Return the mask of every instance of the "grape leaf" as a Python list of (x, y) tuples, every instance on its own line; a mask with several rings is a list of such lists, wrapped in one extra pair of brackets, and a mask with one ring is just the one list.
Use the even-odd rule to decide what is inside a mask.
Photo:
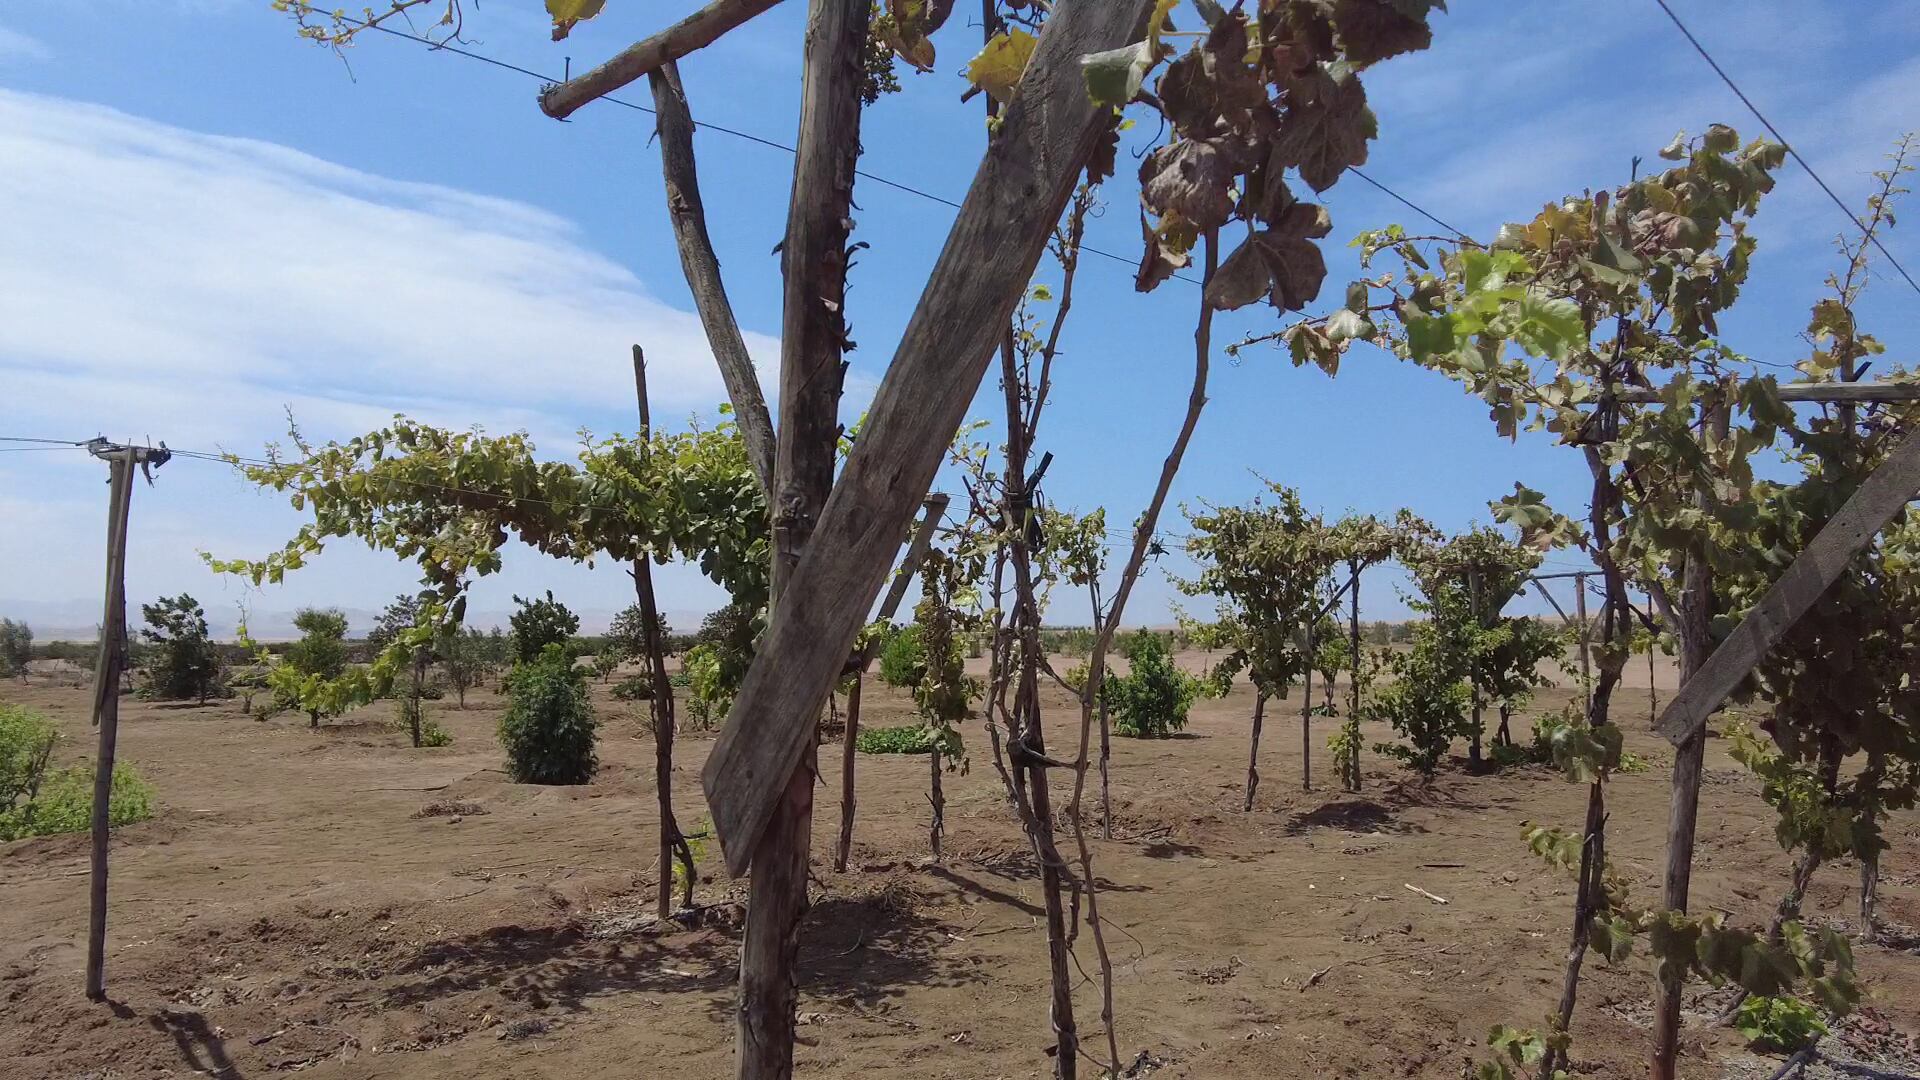
[(1084, 55), (1081, 60), (1084, 81), (1090, 98), (1096, 105), (1117, 108), (1125, 106), (1138, 94), (1148, 70), (1156, 59), (1148, 42), (1142, 41), (1115, 49)]
[(1337, 0), (1332, 17), (1337, 37), (1348, 60), (1353, 64), (1364, 66), (1393, 56), (1429, 48), (1432, 42), (1432, 32), (1426, 20), (1426, 10), (1411, 15), (1406, 9), (1410, 6), (1426, 9), (1424, 2), (1409, 5), (1396, 0)]
[(1288, 83), (1288, 106), (1273, 143), (1269, 168), (1297, 167), (1302, 178), (1319, 193), (1332, 186), (1346, 168), (1363, 164), (1368, 158), (1368, 141), (1377, 135), (1377, 120), (1367, 105), (1365, 92), (1356, 75), (1344, 64), (1320, 67)]
[(1026, 31), (1016, 27), (995, 35), (969, 63), (966, 69), (967, 79), (1003, 104), (1010, 101), (1037, 43), (1037, 38)]
[(546, 7), (553, 20), (552, 40), (557, 41), (565, 39), (574, 25), (581, 21), (595, 18), (603, 9), (605, 0), (547, 0)]
[(1158, 216), (1176, 212), (1203, 232), (1220, 226), (1230, 219), (1233, 208), (1232, 187), (1234, 170), (1212, 143), (1180, 139), (1155, 150), (1144, 159), (1140, 171), (1143, 203)]

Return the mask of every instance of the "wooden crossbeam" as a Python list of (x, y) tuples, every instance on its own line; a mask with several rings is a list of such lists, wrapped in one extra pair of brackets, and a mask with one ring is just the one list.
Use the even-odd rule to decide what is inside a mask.
[[(1907, 402), (1920, 401), (1920, 382), (1879, 382), (1868, 381), (1849, 383), (1813, 383), (1783, 384), (1777, 387), (1780, 399), (1787, 402)], [(1627, 387), (1616, 390), (1615, 397), (1619, 402), (1644, 404), (1662, 402), (1662, 392), (1656, 388)]]
[(729, 873), (744, 874), (791, 773), (810, 747), (819, 707), (841, 670), (983, 374), (1111, 110), (1094, 107), (1082, 80), (1079, 57), (1139, 39), (1154, 0), (1060, 4), (1049, 18), (1021, 84), (990, 144), (869, 412), (868, 420), (779, 603), (702, 776)]
[(1920, 493), (1920, 433), (1910, 434), (1855, 492), (1741, 622), (1684, 684), (1664, 711), (1654, 729), (1677, 745), (1691, 739), (1775, 644), (1836, 581), (1850, 562)]
[(539, 99), (540, 108), (548, 116), (562, 120), (589, 102), (621, 89), (669, 63), (709, 45), (724, 34), (776, 5), (780, 0), (715, 0), (651, 37), (635, 43), (605, 63), (576, 78), (544, 88)]

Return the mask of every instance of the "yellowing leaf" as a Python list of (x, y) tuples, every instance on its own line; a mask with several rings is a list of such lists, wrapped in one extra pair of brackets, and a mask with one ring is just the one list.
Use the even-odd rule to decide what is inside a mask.
[(1010, 101), (1037, 43), (1036, 37), (1018, 27), (995, 35), (968, 64), (965, 73), (971, 82), (1003, 104)]
[(554, 22), (551, 39), (558, 41), (567, 37), (571, 29), (577, 22), (590, 19), (598, 15), (604, 7), (605, 0), (547, 0), (546, 7)]

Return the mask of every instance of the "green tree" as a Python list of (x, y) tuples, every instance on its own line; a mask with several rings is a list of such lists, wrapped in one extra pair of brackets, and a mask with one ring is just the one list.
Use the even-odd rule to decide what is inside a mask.
[(549, 645), (557, 645), (570, 654), (580, 623), (577, 616), (547, 590), (545, 596), (529, 600), (516, 595), (512, 598), (519, 607), (510, 617), (514, 662), (519, 665), (541, 659)]
[(303, 636), (287, 649), (284, 663), (276, 666), (271, 678), (277, 702), (284, 707), (299, 707), (307, 713), (311, 727), (317, 728), (321, 720), (339, 715), (356, 703), (343, 695), (329, 692), (347, 670), (345, 639), (348, 627), (347, 615), (337, 609), (302, 608), (295, 612), (294, 624)]
[(1122, 643), (1122, 651), (1130, 666), (1127, 676), (1108, 676), (1102, 684), (1113, 716), (1115, 733), (1131, 737), (1144, 738), (1166, 738), (1186, 728), (1189, 709), (1200, 688), (1199, 680), (1175, 667), (1163, 635), (1150, 629), (1131, 633)]
[(507, 755), (507, 773), (515, 783), (570, 785), (589, 782), (597, 766), (596, 721), (583, 674), (577, 671), (563, 643), (549, 642), (537, 658), (517, 664), (508, 681), (508, 706), (500, 721), (499, 739)]
[(222, 689), (222, 660), (218, 649), (210, 637), (204, 611), (190, 595), (184, 593), (176, 597), (162, 598), (152, 605), (143, 604), (141, 610), (147, 626), (140, 631), (140, 637), (152, 646), (144, 666), (145, 694), (163, 700), (196, 700), (201, 704)]
[(466, 709), (465, 694), (481, 682), (502, 662), (494, 653), (488, 634), (471, 627), (463, 627), (444, 632), (436, 649), (449, 686), (454, 690), (459, 708)]
[(926, 652), (922, 640), (923, 631), (917, 623), (888, 630), (880, 656), (879, 674), (881, 681), (892, 687), (910, 690), (918, 686), (926, 678), (928, 666)]
[(31, 659), (33, 635), (28, 623), (0, 617), (0, 674), (12, 674), (24, 682), (27, 676), (28, 663)]

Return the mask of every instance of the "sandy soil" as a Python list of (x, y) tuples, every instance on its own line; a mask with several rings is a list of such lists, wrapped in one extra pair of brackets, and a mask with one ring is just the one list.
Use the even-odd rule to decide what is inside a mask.
[[(500, 702), (483, 693), (429, 707), (456, 739), (447, 749), (408, 749), (382, 704), (312, 733), (300, 717), (247, 720), (234, 702), (193, 709), (127, 702), (120, 745), (159, 790), (158, 816), (114, 836), (107, 1006), (82, 997), (86, 837), (39, 838), (0, 846), (0, 1077), (307, 1076), (323, 1078), (729, 1077), (738, 886), (703, 881), (706, 925), (653, 934), (654, 818), (651, 740), (626, 706), (603, 698), (602, 771), (591, 786), (547, 789), (507, 783), (492, 736)], [(1324, 741), (1337, 720), (1315, 721), (1313, 790), (1302, 791), (1298, 699), (1269, 715), (1257, 810), (1241, 814), (1250, 701), (1245, 692), (1198, 704), (1189, 733), (1164, 742), (1115, 741), (1115, 840), (1094, 845), (1117, 970), (1117, 1031), (1122, 1060), (1164, 1077), (1457, 1077), (1495, 1022), (1535, 1026), (1557, 995), (1570, 915), (1570, 881), (1528, 856), (1519, 835), (1526, 820), (1578, 826), (1583, 792), (1539, 768), (1472, 777), (1452, 767), (1427, 789), (1371, 754), (1362, 796), (1337, 791)], [(971, 772), (949, 778), (947, 862), (926, 863), (926, 759), (862, 757), (854, 866), (843, 876), (827, 869), (838, 817), (838, 752), (825, 753), (815, 843), (818, 892), (801, 944), (802, 1076), (986, 1078), (1048, 1076), (1045, 948), (1035, 872), (976, 727)], [(1715, 742), (1710, 751), (1694, 889), (1697, 907), (1763, 922), (1788, 872), (1756, 787)], [(1574, 1063), (1581, 1076), (1642, 1076), (1653, 982), (1643, 959), (1613, 970), (1591, 961), (1575, 1025)], [(1654, 896), (1663, 853), (1669, 753), (1646, 729), (1645, 677), (1619, 701), (1633, 748), (1655, 766), (1615, 782), (1610, 852), (1641, 898)], [(1871, 1010), (1849, 1039), (1891, 1061), (1920, 1027), (1920, 962), (1894, 946), (1859, 949)], [(1920, 926), (1920, 820), (1899, 816), (1882, 888), (1887, 919)], [(1686, 1077), (1767, 1076), (1773, 1065), (1743, 1049), (1738, 1035), (1694, 1023), (1686, 1037)], [(72, 758), (88, 750), (85, 690), (6, 683), (0, 695), (58, 718)], [(1845, 863), (1816, 877), (1808, 912), (1843, 923), (1853, 914), (1855, 869)], [(703, 824), (697, 777), (709, 738), (688, 736), (675, 779), (684, 825)], [(868, 722), (906, 722), (907, 699), (870, 689)], [(1105, 1048), (1092, 984), (1077, 995), (1087, 1048)], [(1075, 714), (1050, 690), (1051, 743), (1065, 744)], [(1696, 1022), (1722, 997), (1703, 993)], [(702, 871), (721, 873), (715, 848)]]

